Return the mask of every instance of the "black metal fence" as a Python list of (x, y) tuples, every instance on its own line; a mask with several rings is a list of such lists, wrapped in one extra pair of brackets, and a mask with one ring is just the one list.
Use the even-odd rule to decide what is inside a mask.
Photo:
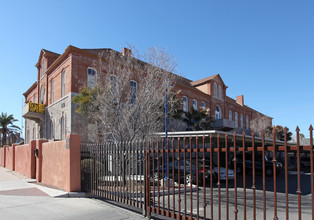
[(313, 146), (312, 127), (310, 127), (310, 144), (305, 146), (300, 145), (298, 128), (296, 133), (297, 141), (293, 144), (284, 141), (268, 140), (251, 136), (240, 135), (214, 131), (181, 133), (169, 134), (168, 140), (162, 139), (144, 144), (140, 143), (102, 144), (82, 144), (82, 185), (86, 191), (104, 198), (141, 209), (149, 217), (152, 213), (178, 219), (282, 219), (302, 219), (314, 219), (314, 206), (313, 193), (314, 189), (313, 168)]

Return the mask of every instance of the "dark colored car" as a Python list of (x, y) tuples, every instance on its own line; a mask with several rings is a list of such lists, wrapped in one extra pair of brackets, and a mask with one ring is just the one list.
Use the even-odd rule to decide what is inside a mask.
[[(258, 153), (256, 153), (255, 156), (255, 171), (261, 173), (263, 172), (263, 160), (265, 161), (265, 174), (268, 176), (272, 176), (273, 174), (273, 161), (269, 160), (266, 155), (264, 158), (263, 158), (262, 154)], [(245, 155), (245, 164), (246, 172), (252, 172), (253, 163), (252, 158), (252, 152), (246, 152)], [(237, 162), (237, 167), (236, 172), (238, 173), (242, 173), (243, 171), (243, 153), (239, 152), (236, 157)], [(277, 175), (281, 173), (282, 169), (282, 163), (278, 162), (276, 162), (276, 173)], [(231, 167), (233, 168), (233, 163), (231, 163)]]
[[(190, 161), (186, 160), (185, 163), (185, 171), (186, 175), (184, 177), (184, 161), (180, 159), (180, 165), (179, 167), (179, 162), (178, 160), (174, 160), (174, 164), (170, 159), (168, 166), (169, 172), (167, 176), (167, 177), (172, 179), (176, 182), (178, 182), (179, 178), (179, 172), (178, 172), (180, 169), (180, 184), (187, 184), (193, 183), (195, 184), (197, 179), (197, 175), (196, 175), (198, 172), (198, 176), (199, 184), (202, 184), (204, 175), (205, 175), (205, 181), (207, 182), (210, 178), (210, 174), (209, 169), (204, 168), (206, 169), (204, 171), (202, 162), (199, 162), (198, 169), (197, 171), (196, 162), (192, 160), (192, 164), (191, 166)], [(155, 167), (154, 171), (153, 176), (155, 180), (160, 179), (161, 179), (166, 176), (167, 168), (165, 163), (165, 166), (159, 165), (159, 168)], [(213, 178), (217, 179), (213, 170)], [(173, 175), (173, 170), (174, 172), (174, 178)]]

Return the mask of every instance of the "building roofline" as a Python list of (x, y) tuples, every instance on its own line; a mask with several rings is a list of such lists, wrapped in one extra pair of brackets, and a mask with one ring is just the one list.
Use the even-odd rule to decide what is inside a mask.
[(37, 81), (30, 87), (29, 88), (25, 93), (22, 94), (26, 97), (32, 90), (34, 90), (37, 86)]

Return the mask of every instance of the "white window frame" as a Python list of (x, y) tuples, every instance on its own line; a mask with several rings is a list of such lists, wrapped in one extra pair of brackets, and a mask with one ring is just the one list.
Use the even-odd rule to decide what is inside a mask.
[(229, 110), (229, 120), (232, 121), (232, 110)]
[(235, 126), (237, 129), (238, 125), (238, 113), (236, 112), (234, 114), (235, 122)]
[[(95, 68), (89, 67), (87, 69), (87, 86), (90, 88), (94, 88), (96, 86), (97, 80), (97, 70)], [(90, 70), (94, 72), (93, 76), (91, 73), (90, 75)]]
[(183, 96), (183, 111), (188, 112), (188, 97), (187, 96)]
[[(135, 104), (137, 96), (138, 86), (137, 82), (135, 80), (131, 80), (130, 83), (130, 97), (131, 95), (130, 100), (130, 104)], [(134, 83), (135, 86), (131, 85)]]
[(196, 110), (197, 110), (197, 100), (195, 99), (192, 100), (193, 105), (193, 109)]
[(44, 85), (41, 86), (40, 97), (40, 103), (45, 104), (45, 89)]
[(202, 109), (205, 110), (206, 108), (206, 104), (203, 100), (202, 102)]
[(65, 69), (63, 69), (61, 75), (61, 97), (64, 97), (65, 95), (65, 90), (66, 78), (66, 74)]
[(222, 118), (222, 110), (220, 106), (218, 104), (215, 108), (215, 119), (217, 120)]

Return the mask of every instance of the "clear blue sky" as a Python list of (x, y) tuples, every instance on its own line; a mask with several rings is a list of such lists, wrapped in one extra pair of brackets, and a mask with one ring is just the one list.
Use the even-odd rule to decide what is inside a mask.
[(219, 73), (227, 86), (227, 95), (234, 99), (237, 95), (244, 94), (245, 104), (274, 118), (273, 123), (288, 126), (293, 132), (298, 124), (302, 132), (307, 136), (309, 125), (314, 123), (314, 0), (295, 1), (283, 0), (265, 0), (261, 1), (251, 0), (236, 0), (225, 1), (221, 0), (187, 1), (178, 0), (164, 1), (131, 0), (103, 1), (57, 1), (17, 1), (1, 1), (0, 14), (0, 74), (1, 78), (0, 111), (10, 113), (21, 121), (23, 93), (36, 81), (36, 65), (41, 47), (62, 54), (68, 45), (84, 48), (112, 48), (120, 51), (128, 42), (141, 50), (154, 46), (161, 48), (165, 47), (176, 57), (180, 73), (191, 80), (195, 80)]

